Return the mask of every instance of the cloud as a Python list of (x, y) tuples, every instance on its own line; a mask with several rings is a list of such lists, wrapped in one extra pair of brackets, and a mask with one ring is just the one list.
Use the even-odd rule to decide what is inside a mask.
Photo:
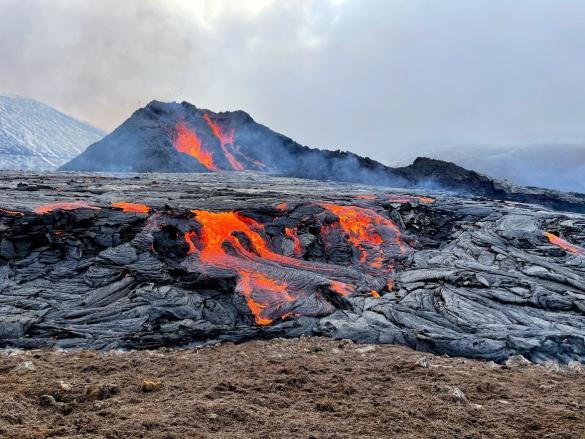
[(150, 99), (187, 101), (213, 110), (244, 109), (260, 122), (311, 146), (347, 149), (390, 163), (399, 158), (414, 155), (422, 145), (446, 143), (468, 144), (554, 140), (577, 140), (585, 138), (585, 43), (585, 3), (577, 0), (556, 1), (552, 0), (447, 0), (439, 2), (416, 0), (246, 0), (155, 1), (151, 0), (53, 0), (1, 0), (0, 17), (0, 85), (3, 91), (31, 96), (105, 129), (112, 129)]

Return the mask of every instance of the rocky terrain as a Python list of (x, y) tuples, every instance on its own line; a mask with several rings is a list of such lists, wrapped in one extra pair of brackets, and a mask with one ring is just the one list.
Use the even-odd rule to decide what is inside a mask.
[(487, 362), (422, 354), (403, 347), (387, 345), (360, 345), (320, 338), (256, 341), (238, 345), (228, 344), (200, 349), (117, 352), (76, 351), (64, 352), (37, 350), (0, 355), (0, 436), (11, 439), (64, 438), (276, 438), (464, 438), (581, 439), (585, 434), (585, 375), (581, 366), (573, 364), (566, 368), (550, 365), (538, 366), (513, 359), (502, 366)]
[(422, 351), (500, 361), (518, 353), (534, 362), (585, 360), (584, 215), (546, 210), (539, 206), (456, 196), (438, 191), (421, 193), (266, 176), (258, 173), (220, 173), (105, 176), (74, 174), (0, 174), (0, 341), (3, 347), (120, 348), (146, 348), (208, 345), (223, 341), (240, 342), (255, 339), (320, 335), (362, 343), (403, 344)]
[(503, 200), (536, 203), (555, 209), (585, 213), (585, 195), (535, 188), (527, 188), (494, 179), (460, 167), (452, 163), (424, 158), (417, 158), (412, 165), (399, 168), (391, 168), (369, 158), (361, 157), (353, 153), (339, 150), (333, 151), (307, 147), (254, 121), (250, 115), (242, 111), (216, 113), (187, 103), (166, 103), (153, 101), (145, 107), (138, 110), (114, 131), (60, 168), (67, 171), (134, 172), (179, 172), (183, 173), (251, 170), (256, 172), (300, 178), (349, 182), (408, 188), (439, 189)]
[(88, 124), (75, 119), (35, 100), (21, 96), (7, 95), (0, 95), (0, 169), (7, 170), (53, 170), (78, 155), (89, 145), (101, 139), (106, 133)]
[[(454, 146), (439, 146), (423, 148), (417, 154), (447, 161), (453, 161), (465, 168), (489, 175), (497, 179), (506, 179), (519, 185), (544, 187), (558, 190), (585, 193), (585, 144), (581, 142), (557, 142), (530, 143), (513, 145), (478, 145), (470, 144)], [(405, 151), (404, 156), (399, 161), (403, 163), (409, 163), (412, 159), (412, 155)], [(476, 153), (481, 150), (481, 154)]]

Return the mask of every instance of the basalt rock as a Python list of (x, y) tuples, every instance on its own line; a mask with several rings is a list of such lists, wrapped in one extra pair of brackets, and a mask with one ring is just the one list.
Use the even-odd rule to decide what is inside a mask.
[[(345, 151), (332, 151), (307, 147), (254, 121), (251, 116), (242, 111), (216, 113), (187, 103), (166, 103), (154, 101), (137, 111), (126, 121), (110, 134), (61, 167), (63, 171), (143, 172), (173, 172), (181, 173), (249, 170), (262, 173), (309, 179), (349, 182), (408, 188), (429, 188), (447, 190), (487, 197), (494, 199), (540, 204), (554, 209), (585, 213), (585, 194), (567, 194), (551, 190), (521, 187), (485, 176), (445, 161), (417, 158), (412, 165), (399, 168), (388, 167), (374, 160)], [(22, 190), (36, 190), (30, 186)]]
[[(0, 343), (1, 347), (122, 348), (147, 348), (212, 344), (222, 341), (240, 342), (260, 338), (323, 335), (367, 344), (400, 343), (425, 351), (502, 361), (519, 354), (533, 362), (585, 360), (585, 215), (555, 212), (531, 205), (456, 196), (437, 191), (405, 192), (243, 173), (157, 174), (120, 178), (78, 174), (18, 175), (2, 173), (0, 179)], [(22, 184), (39, 189), (23, 194)]]

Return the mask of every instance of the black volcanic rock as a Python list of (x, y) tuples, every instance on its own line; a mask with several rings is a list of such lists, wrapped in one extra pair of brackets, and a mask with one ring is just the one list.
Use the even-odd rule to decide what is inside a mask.
[(360, 183), (378, 186), (439, 189), (494, 199), (540, 204), (558, 210), (585, 212), (585, 195), (564, 193), (547, 189), (527, 188), (496, 180), (448, 162), (426, 158), (417, 158), (411, 166), (391, 168), (369, 158), (338, 150), (333, 151), (309, 148), (254, 121), (251, 116), (242, 111), (224, 112), (217, 113), (198, 108), (189, 103), (165, 103), (153, 101), (144, 108), (138, 110), (118, 128), (103, 139), (87, 148), (83, 153), (60, 168), (63, 171), (136, 172), (196, 172), (248, 170), (291, 177)]
[[(126, 349), (207, 345), (223, 341), (240, 342), (253, 339), (318, 335), (364, 343), (399, 343), (424, 351), (502, 361), (513, 355), (522, 355), (532, 361), (585, 362), (585, 215), (551, 212), (536, 206), (470, 198), (432, 191), (378, 190), (351, 185), (242, 173), (157, 174), (133, 178), (87, 175), (0, 173), (0, 320), (0, 348), (121, 348)], [(22, 197), (22, 188), (35, 188)]]

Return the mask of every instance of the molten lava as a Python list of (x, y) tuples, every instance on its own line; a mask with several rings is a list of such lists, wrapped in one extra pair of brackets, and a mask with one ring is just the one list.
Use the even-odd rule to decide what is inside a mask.
[(294, 229), (290, 228), (286, 227), (288, 228), (285, 228), (285, 235), (290, 238), (293, 242), (294, 247), (293, 248), (293, 249), (295, 256), (300, 256), (303, 251), (303, 246)]
[(579, 255), (585, 255), (585, 249), (574, 245), (559, 237), (549, 232), (544, 232), (544, 235), (548, 238), (549, 242), (568, 252)]
[(189, 155), (197, 159), (207, 170), (216, 171), (218, 169), (213, 160), (212, 153), (203, 147), (200, 140), (195, 131), (190, 129), (184, 122), (179, 122), (176, 126), (176, 134), (173, 143), (174, 148), (178, 151)]
[[(239, 272), (240, 278), (236, 290), (242, 294), (245, 298), (248, 306), (255, 318), (256, 323), (260, 325), (266, 325), (272, 323), (273, 319), (265, 316), (269, 304), (283, 302), (292, 302), (297, 298), (288, 294), (288, 285), (284, 282), (273, 279), (261, 273), (242, 270)], [(282, 314), (279, 318), (284, 318), (286, 314)]]
[[(396, 225), (389, 219), (385, 218), (374, 211), (369, 209), (352, 206), (346, 206), (324, 203), (320, 203), (321, 207), (336, 215), (339, 219), (338, 226), (347, 236), (351, 244), (360, 251), (360, 262), (374, 269), (382, 269), (387, 259), (386, 252), (381, 247), (382, 243), (391, 242), (398, 246), (398, 253), (404, 254), (407, 248), (402, 241), (400, 231)], [(325, 225), (322, 231), (325, 233), (329, 233), (332, 227)]]
[(38, 207), (33, 210), (36, 214), (45, 214), (51, 212), (55, 210), (67, 210), (84, 209), (88, 209), (99, 210), (100, 208), (89, 204), (85, 201), (76, 201), (72, 202), (59, 202), (46, 204)]
[(433, 198), (421, 196), (416, 196), (405, 194), (386, 194), (388, 201), (395, 203), (407, 203), (418, 202), (422, 203), (427, 204), (434, 202)]
[(204, 115), (204, 119), (210, 128), (215, 137), (220, 141), (220, 145), (224, 154), (226, 158), (230, 164), (233, 170), (237, 170), (240, 171), (245, 169), (244, 165), (238, 161), (231, 151), (234, 146), (234, 131), (232, 128), (226, 135), (222, 130), (215, 122), (214, 123), (206, 112)]
[(347, 239), (360, 253), (360, 260), (372, 273), (367, 275), (361, 270), (299, 259), (305, 250), (297, 234), (297, 228), (284, 227), (284, 236), (293, 241), (294, 257), (285, 256), (272, 250), (270, 237), (261, 223), (238, 212), (213, 212), (205, 210), (192, 210), (199, 227), (184, 234), (184, 239), (188, 247), (188, 253), (198, 258), (200, 270), (220, 270), (237, 274), (236, 291), (243, 296), (257, 324), (263, 325), (292, 316), (307, 315), (322, 315), (333, 310), (321, 292), (328, 290), (341, 296), (347, 296), (358, 293), (372, 294), (370, 289), (364, 289), (361, 284), (364, 276), (379, 276), (374, 288), (381, 288), (392, 282), (390, 278), (393, 267), (391, 257), (405, 251), (399, 231), (393, 222), (370, 209), (330, 204), (321, 204), (338, 217), (338, 221), (322, 229), (322, 239), (327, 240), (328, 227), (345, 233)]
[(143, 204), (132, 203), (126, 202), (113, 202), (111, 205), (116, 208), (122, 209), (123, 212), (127, 213), (131, 212), (132, 213), (147, 214), (150, 212), (150, 208)]
[(348, 284), (338, 281), (332, 281), (329, 286), (330, 289), (335, 292), (341, 295), (342, 296), (347, 296), (354, 292), (356, 290), (355, 289), (352, 285)]

